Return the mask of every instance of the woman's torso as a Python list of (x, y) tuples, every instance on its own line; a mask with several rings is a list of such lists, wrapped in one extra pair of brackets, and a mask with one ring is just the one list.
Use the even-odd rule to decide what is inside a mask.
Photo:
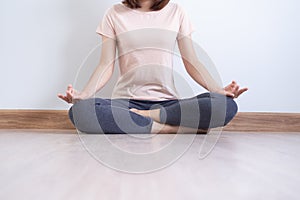
[(178, 96), (175, 86), (173, 76), (173, 58), (176, 41), (180, 28), (182, 17), (182, 11), (177, 4), (169, 2), (163, 9), (156, 11), (145, 12), (131, 9), (120, 3), (115, 5), (109, 9), (107, 13), (117, 41), (118, 58), (121, 75), (114, 89), (112, 98), (127, 98), (134, 99), (159, 100), (176, 99)]

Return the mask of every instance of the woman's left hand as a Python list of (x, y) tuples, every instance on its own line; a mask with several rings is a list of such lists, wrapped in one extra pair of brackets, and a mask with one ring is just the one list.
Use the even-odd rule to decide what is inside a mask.
[(248, 90), (248, 88), (244, 88), (240, 89), (239, 85), (234, 81), (232, 81), (232, 83), (225, 87), (224, 90), (226, 95), (229, 96), (233, 97), (234, 98), (238, 98), (240, 95)]

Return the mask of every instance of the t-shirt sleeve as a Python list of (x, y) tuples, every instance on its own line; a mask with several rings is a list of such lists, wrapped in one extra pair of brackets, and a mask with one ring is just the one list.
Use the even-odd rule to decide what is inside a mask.
[(108, 9), (105, 13), (102, 19), (102, 20), (98, 26), (96, 30), (96, 33), (110, 38), (115, 39), (116, 35), (115, 29), (114, 27), (113, 18), (112, 14), (111, 9)]
[(177, 39), (180, 39), (191, 34), (191, 33), (195, 31), (194, 25), (192, 23), (186, 11), (179, 5), (177, 5), (180, 13), (180, 27), (178, 32)]

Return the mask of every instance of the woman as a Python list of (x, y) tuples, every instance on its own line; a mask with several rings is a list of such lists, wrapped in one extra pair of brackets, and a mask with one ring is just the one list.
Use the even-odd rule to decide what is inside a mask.
[[(235, 80), (224, 89), (218, 85), (198, 59), (195, 53), (191, 37), (193, 27), (186, 14), (180, 6), (167, 0), (124, 0), (123, 2), (115, 5), (107, 10), (96, 32), (102, 36), (103, 45), (100, 62), (86, 86), (81, 92), (76, 91), (70, 84), (67, 89), (66, 95), (59, 94), (58, 97), (69, 103), (74, 103), (69, 112), (70, 119), (79, 131), (89, 133), (168, 133), (201, 131), (216, 127), (224, 126), (230, 122), (237, 112), (237, 105), (233, 99), (245, 92), (247, 88), (240, 89)], [(172, 69), (173, 69), (172, 59), (174, 47), (177, 42), (184, 65), (189, 75), (200, 85), (210, 92), (201, 94), (192, 98), (184, 99), (178, 98), (174, 84)], [(118, 49), (121, 76), (116, 84), (112, 99), (90, 98), (106, 84), (111, 77), (114, 69), (116, 49)]]

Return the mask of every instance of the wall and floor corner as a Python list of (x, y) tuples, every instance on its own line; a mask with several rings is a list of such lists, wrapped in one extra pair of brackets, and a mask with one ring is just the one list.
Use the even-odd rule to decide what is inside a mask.
[[(193, 37), (196, 43), (203, 48), (214, 62), (221, 77), (224, 85), (235, 79), (243, 86), (248, 86), (250, 90), (238, 99), (240, 114), (236, 120), (249, 119), (255, 119), (253, 115), (270, 122), (269, 124), (291, 124), (291, 127), (299, 127), (300, 97), (298, 90), (300, 83), (299, 75), (300, 58), (297, 53), (300, 42), (299, 12), (300, 2), (293, 0), (282, 1), (278, 0), (273, 1), (267, 0), (240, 1), (236, 0), (226, 1), (217, 0), (213, 1), (191, 1), (175, 0), (185, 8), (196, 29)], [(57, 111), (60, 117), (65, 115), (65, 110), (70, 107), (57, 98), (56, 93), (64, 91), (67, 84), (75, 82), (76, 75), (81, 64), (90, 51), (102, 40), (95, 32), (95, 30), (107, 8), (121, 1), (78, 1), (57, 0), (51, 1), (11, 1), (5, 0), (0, 2), (0, 36), (1, 84), (0, 114), (1, 126), (7, 125), (7, 116), (15, 113), (15, 111), (24, 117), (28, 116), (28, 112), (47, 113), (46, 119)], [(95, 51), (89, 58), (85, 64), (84, 74), (76, 83), (79, 88), (83, 86), (99, 60), (99, 51)], [(197, 93), (204, 91), (191, 81), (191, 85)], [(64, 122), (61, 126), (70, 127)], [(178, 70), (184, 74), (183, 68)], [(271, 119), (263, 116), (273, 116)]]

